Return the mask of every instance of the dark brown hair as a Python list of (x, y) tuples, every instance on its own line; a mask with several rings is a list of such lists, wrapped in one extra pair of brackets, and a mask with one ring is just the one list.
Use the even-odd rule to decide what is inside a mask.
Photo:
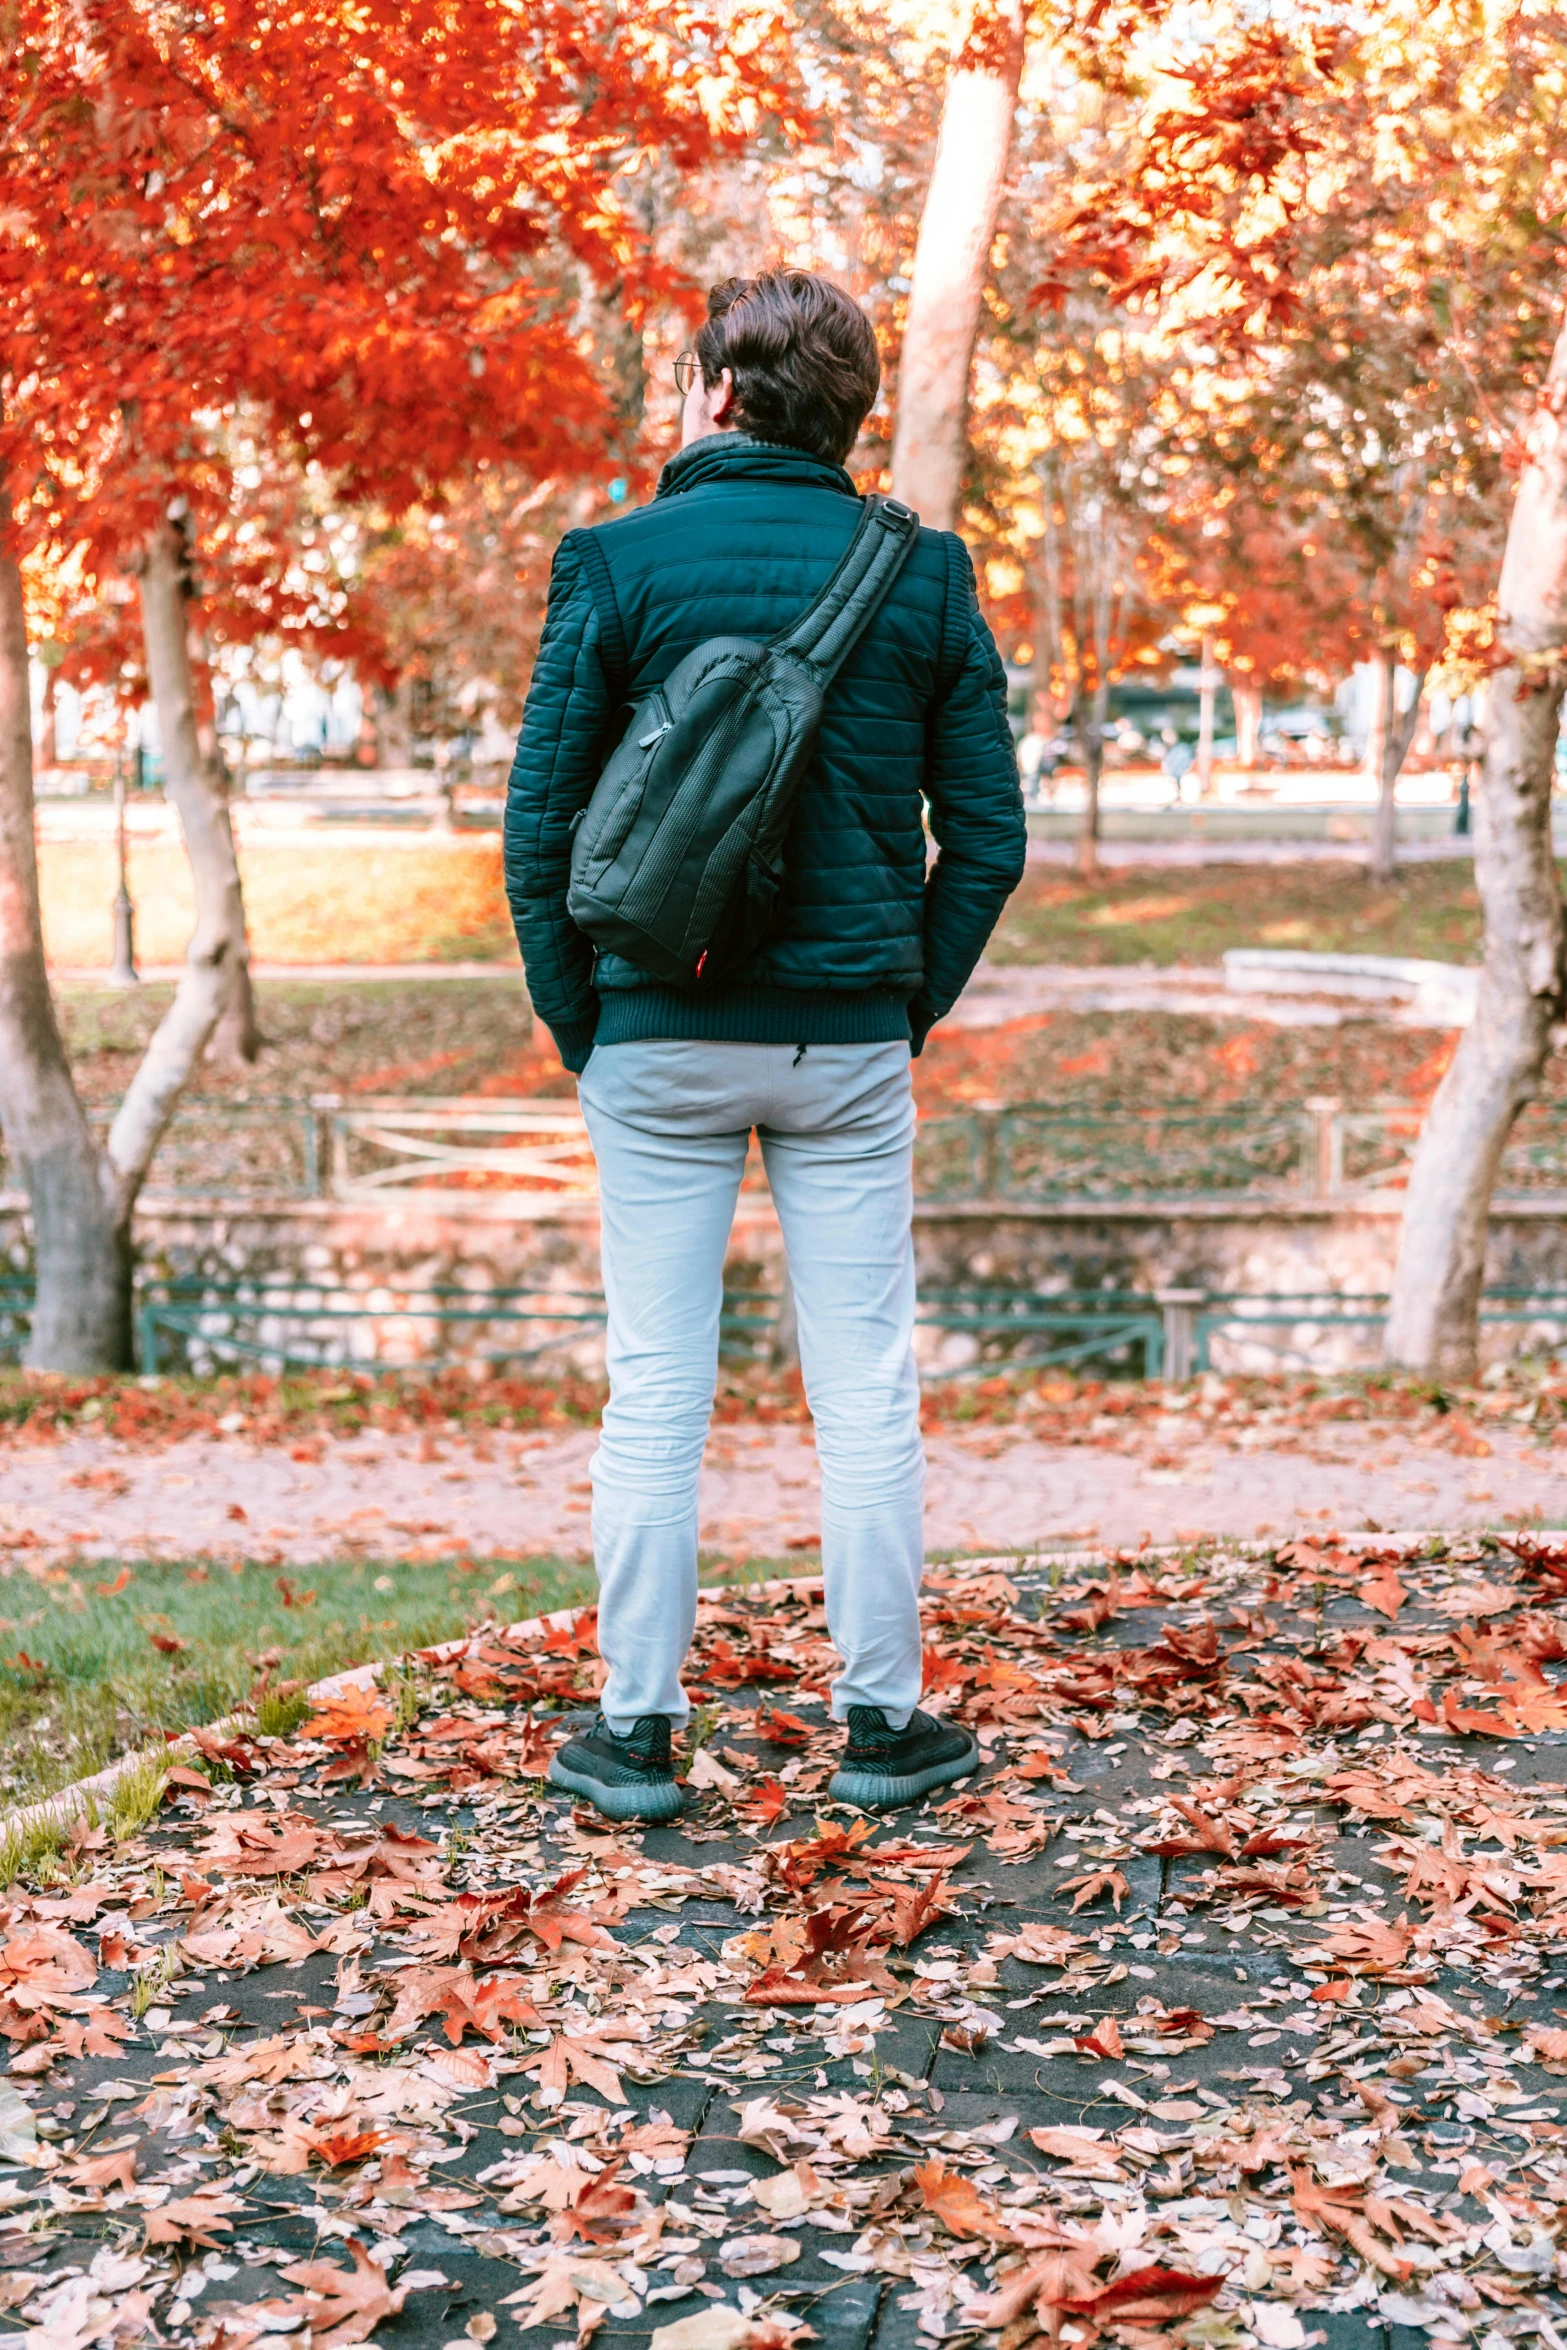
[(705, 387), (712, 390), (727, 367), (734, 377), (736, 425), (758, 440), (804, 449), (828, 462), (843, 463), (880, 388), (880, 367), (873, 330), (865, 314), (846, 293), (813, 272), (777, 269), (753, 278), (730, 278), (713, 287), (708, 295), (708, 316), (695, 341)]

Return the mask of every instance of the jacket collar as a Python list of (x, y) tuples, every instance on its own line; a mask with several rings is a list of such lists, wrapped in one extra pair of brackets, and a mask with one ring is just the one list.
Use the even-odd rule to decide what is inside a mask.
[(845, 470), (798, 448), (760, 442), (737, 432), (718, 431), (701, 438), (672, 457), (661, 470), (655, 495), (660, 498), (716, 482), (760, 478), (794, 481), (804, 486), (828, 488), (857, 497), (853, 481)]

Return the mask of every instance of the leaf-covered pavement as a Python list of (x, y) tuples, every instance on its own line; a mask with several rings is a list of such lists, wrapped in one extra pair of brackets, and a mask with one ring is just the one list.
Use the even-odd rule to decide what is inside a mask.
[(1403, 1555), (1323, 1538), (1252, 1557), (1016, 1574), (982, 1563), (928, 1578), (928, 1699), (976, 1725), (987, 1767), (917, 1811), (876, 1822), (821, 1800), (834, 1752), (819, 1585), (706, 1598), (692, 1668), (691, 1809), (676, 1828), (613, 1830), (545, 1790), (536, 1774), (599, 1676), (590, 1617), (518, 1634), (479, 1633), (448, 1663), (416, 1660), (320, 1706), (288, 1738), (213, 1738), (174, 1765), (160, 1818), (125, 1843), (84, 1822), (61, 1861), (1, 1896), (0, 2346), (456, 2344), (597, 2337), (617, 2350), (731, 2350), (814, 2338), (836, 2350), (1123, 2342), (1556, 2345), (1567, 2326), (1558, 2240), (1567, 2203), (1563, 1926), (1567, 1919), (1567, 1552), (1474, 1538)]

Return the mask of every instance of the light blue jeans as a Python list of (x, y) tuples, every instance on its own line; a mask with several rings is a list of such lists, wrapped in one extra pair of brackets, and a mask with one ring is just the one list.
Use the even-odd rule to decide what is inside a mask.
[(652, 1040), (594, 1051), (579, 1089), (599, 1173), (610, 1396), (592, 1465), (594, 1554), (600, 1589), (599, 1645), (610, 1670), (601, 1703), (611, 1728), (623, 1734), (648, 1713), (683, 1722), (691, 1709), (679, 1677), (694, 1626), (697, 1595), (698, 1480), (716, 1382), (723, 1267), (751, 1130), (757, 1129), (795, 1289), (803, 1376), (815, 1426), (822, 1485), (822, 1551), (829, 1630), (845, 1667), (831, 1694), (836, 1719), (856, 1702), (878, 1707), (900, 1728), (922, 1688), (918, 1593), (922, 1569), (924, 1460), (912, 1339), (916, 1292), (911, 1228), (914, 1115), (907, 1044), (807, 1047)]

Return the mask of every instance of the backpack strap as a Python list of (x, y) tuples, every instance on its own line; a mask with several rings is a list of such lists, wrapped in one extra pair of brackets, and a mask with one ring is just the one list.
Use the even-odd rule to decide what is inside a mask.
[(873, 494), (865, 499), (862, 517), (844, 555), (820, 593), (790, 627), (769, 640), (774, 648), (807, 665), (825, 685), (836, 673), (883, 602), (914, 545), (919, 529), (919, 517), (897, 500)]
[(570, 547), (581, 564), (583, 577), (598, 616), (601, 656), (613, 707), (625, 699), (629, 673), (629, 658), (623, 625), (607, 560), (594, 529), (573, 529), (561, 542), (562, 549)]
[(947, 560), (947, 573), (939, 661), (936, 679), (936, 697), (943, 700), (956, 683), (963, 666), (969, 642), (969, 622), (976, 603), (976, 586), (971, 559), (965, 544), (955, 532), (942, 533)]

